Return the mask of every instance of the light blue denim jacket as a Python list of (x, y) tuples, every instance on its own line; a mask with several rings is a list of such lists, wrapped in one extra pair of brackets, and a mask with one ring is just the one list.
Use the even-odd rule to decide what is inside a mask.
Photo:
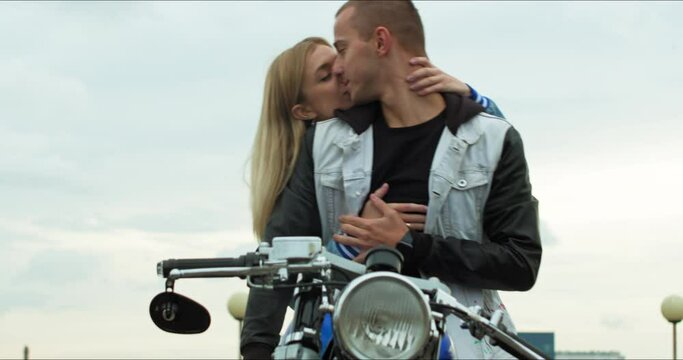
[[(460, 126), (456, 134), (445, 128), (435, 152), (429, 178), (429, 200), (425, 232), (445, 237), (452, 237), (485, 243), (489, 241), (482, 227), (482, 212), (490, 189), (492, 177), (501, 154), (504, 138), (511, 125), (503, 119), (485, 113), (481, 113)], [(329, 251), (348, 258), (348, 254), (340, 253), (331, 236), (339, 231), (339, 216), (345, 214), (359, 214), (370, 191), (373, 156), (373, 130), (372, 126), (359, 135), (345, 122), (336, 118), (317, 123), (313, 145), (313, 157), (316, 195), (321, 222), (323, 239)], [(468, 331), (460, 328), (460, 321), (453, 317), (448, 323), (448, 332), (454, 340), (458, 358), (505, 358), (507, 354), (485, 341), (480, 341), (471, 336)], [(504, 323), (512, 332), (515, 328), (496, 291), (469, 287), (454, 283), (448, 283), (453, 295), (459, 301), (467, 306), (478, 305), (491, 312), (497, 309), (505, 310)], [(489, 109), (498, 109), (491, 100)]]

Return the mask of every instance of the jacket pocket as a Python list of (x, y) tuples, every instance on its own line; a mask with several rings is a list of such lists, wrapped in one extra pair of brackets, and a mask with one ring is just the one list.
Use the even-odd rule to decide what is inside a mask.
[(458, 177), (451, 181), (451, 185), (446, 202), (445, 207), (444, 221), (449, 231), (455, 236), (462, 239), (481, 241), (482, 217), (489, 187), (489, 171), (482, 169), (476, 169), (474, 170), (463, 170), (458, 173)]

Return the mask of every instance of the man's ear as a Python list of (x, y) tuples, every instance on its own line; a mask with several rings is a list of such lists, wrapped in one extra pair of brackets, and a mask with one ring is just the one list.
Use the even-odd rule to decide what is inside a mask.
[(295, 119), (305, 121), (311, 121), (317, 117), (317, 113), (312, 110), (307, 106), (301, 104), (297, 104), (292, 107), (291, 112), (292, 115)]
[(376, 51), (379, 56), (384, 56), (388, 53), (391, 48), (393, 44), (393, 37), (390, 31), (385, 27), (380, 26), (376, 28), (374, 32)]

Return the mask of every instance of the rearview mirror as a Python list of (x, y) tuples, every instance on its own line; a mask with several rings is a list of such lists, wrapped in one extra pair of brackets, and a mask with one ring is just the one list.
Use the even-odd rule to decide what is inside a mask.
[(157, 327), (167, 332), (182, 334), (195, 334), (204, 332), (210, 326), (210, 315), (206, 308), (200, 304), (182, 295), (172, 292), (162, 292), (154, 297), (150, 304), (150, 316)]

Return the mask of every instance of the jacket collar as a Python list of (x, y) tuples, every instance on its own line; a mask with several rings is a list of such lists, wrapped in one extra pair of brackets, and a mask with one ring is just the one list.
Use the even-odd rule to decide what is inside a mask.
[[(445, 122), (451, 133), (455, 135), (460, 125), (464, 123), (485, 110), (482, 106), (471, 100), (454, 93), (441, 93), (446, 103), (445, 116)], [(379, 101), (358, 105), (346, 110), (336, 110), (334, 115), (350, 125), (356, 134), (360, 134), (366, 131), (375, 121), (381, 117), (381, 106)]]

